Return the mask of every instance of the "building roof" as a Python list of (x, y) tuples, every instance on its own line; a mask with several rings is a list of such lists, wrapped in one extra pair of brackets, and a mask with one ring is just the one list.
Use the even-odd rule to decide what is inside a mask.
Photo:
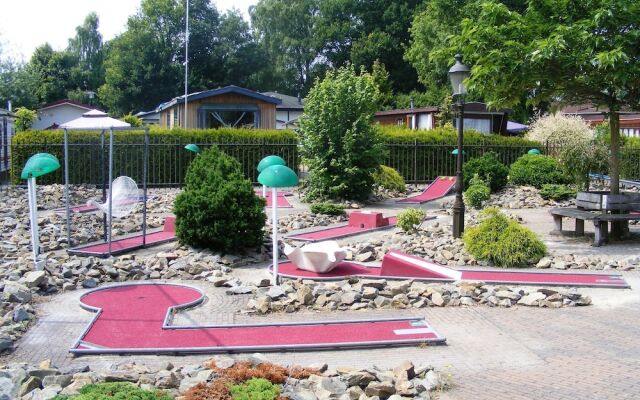
[(48, 109), (57, 107), (63, 105), (71, 105), (88, 111), (91, 110), (96, 109), (100, 110), (99, 109), (93, 106), (82, 103), (67, 99), (61, 99), (63, 100), (59, 100), (49, 103), (38, 109), (38, 111), (42, 111)]
[(514, 121), (507, 121), (507, 130), (508, 132), (517, 133), (523, 132), (527, 130), (528, 130), (529, 126), (527, 125), (518, 123)]
[[(281, 104), (282, 100), (247, 89), (232, 85), (221, 88), (214, 89), (188, 94), (188, 101), (193, 101), (205, 98), (217, 96), (230, 93), (237, 94), (253, 98), (257, 100), (263, 101), (277, 105)], [(183, 104), (185, 95), (176, 97), (169, 101), (161, 104), (157, 107), (155, 111), (158, 112), (178, 104)]]
[[(149, 111), (141, 111), (135, 114), (136, 117), (141, 118), (147, 117), (152, 115), (154, 114), (158, 114), (159, 111), (156, 109)], [(159, 116), (158, 117), (159, 119)]]
[(300, 98), (283, 94), (276, 92), (262, 92), (262, 94), (267, 96), (274, 97), (281, 100), (281, 104), (276, 105), (276, 109), (281, 110), (291, 110), (289, 111), (295, 110), (304, 111), (304, 100)]
[[(580, 105), (566, 105), (560, 108), (559, 112), (563, 114), (578, 115), (582, 116), (587, 115), (602, 115), (609, 112), (608, 107), (604, 106), (596, 106), (589, 104), (584, 104)], [(622, 115), (627, 114), (637, 114), (637, 111), (633, 111), (626, 109), (628, 110), (622, 110), (618, 113)]]
[(508, 114), (512, 112), (512, 109), (507, 109), (493, 110), (489, 109), (485, 103), (479, 102), (468, 102), (464, 104), (464, 113), (485, 114)]
[(15, 114), (13, 112), (3, 108), (0, 108), (0, 116), (4, 116), (15, 117)]
[(102, 129), (123, 128), (130, 127), (130, 124), (110, 117), (105, 113), (98, 110), (94, 109), (85, 113), (79, 118), (73, 120), (60, 125), (60, 128), (67, 129), (81, 130), (84, 129)]
[(375, 113), (376, 116), (395, 115), (405, 115), (419, 113), (433, 113), (438, 112), (439, 108), (436, 106), (429, 106), (431, 107), (412, 108), (396, 109), (381, 111)]

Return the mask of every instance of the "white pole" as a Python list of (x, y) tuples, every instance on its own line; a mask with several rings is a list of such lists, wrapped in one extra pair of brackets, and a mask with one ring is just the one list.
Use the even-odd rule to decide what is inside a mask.
[(277, 214), (277, 190), (274, 186), (272, 189), (272, 235), (273, 257), (273, 267), (272, 265), (273, 273), (273, 285), (278, 285), (278, 248), (277, 231), (278, 227)]
[(267, 197), (266, 189), (266, 185), (262, 185), (262, 197), (266, 199)]
[(37, 214), (36, 191), (36, 182), (34, 177), (30, 177), (28, 180), (28, 194), (30, 215), (31, 231), (31, 235), (32, 249), (36, 271), (38, 268), (38, 262), (37, 258), (39, 251), (39, 244), (38, 227)]
[(185, 46), (185, 83), (184, 116), (184, 128), (187, 129), (188, 125), (187, 123), (188, 119), (187, 108), (188, 110), (188, 55), (189, 33), (189, 0), (186, 0), (186, 13)]

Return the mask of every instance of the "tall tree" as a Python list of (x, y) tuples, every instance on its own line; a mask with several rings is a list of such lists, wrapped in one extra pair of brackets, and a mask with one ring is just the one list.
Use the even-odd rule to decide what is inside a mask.
[(37, 76), (38, 82), (38, 86), (36, 90), (36, 94), (40, 103), (42, 104), (66, 98), (67, 91), (75, 89), (76, 85), (72, 80), (72, 70), (75, 65), (74, 57), (68, 52), (64, 51), (54, 51), (48, 43), (46, 43), (36, 48), (29, 62), (28, 68)]
[(104, 82), (103, 53), (103, 46), (102, 37), (99, 31), (99, 19), (96, 13), (92, 11), (85, 19), (82, 25), (76, 27), (76, 34), (73, 38), (69, 39), (67, 50), (77, 63), (71, 72), (71, 77), (79, 90), (84, 91), (90, 90), (95, 92)]
[(504, 4), (490, 0), (482, 3), (478, 16), (463, 21), (461, 33), (453, 37), (449, 51), (434, 51), (429, 55), (442, 61), (444, 56), (452, 51), (461, 50), (472, 69), (469, 87), (480, 93), (493, 105), (504, 106), (516, 105), (524, 92), (532, 104), (551, 99), (560, 99), (564, 102), (576, 104), (589, 103), (609, 109), (611, 148), (610, 171), (612, 192), (619, 193), (619, 111), (627, 107), (633, 109), (640, 107), (640, 24), (637, 19), (640, 14), (640, 2), (624, 0), (530, 1), (522, 12), (511, 10)]

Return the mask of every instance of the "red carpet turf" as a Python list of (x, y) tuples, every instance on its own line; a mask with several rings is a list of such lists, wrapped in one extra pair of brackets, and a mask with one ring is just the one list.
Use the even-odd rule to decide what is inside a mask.
[[(293, 194), (289, 192), (284, 192), (278, 191), (276, 196), (278, 208), (292, 208), (292, 206), (286, 197)], [(270, 189), (268, 189), (266, 199), (266, 207), (271, 208), (272, 206), (272, 197)], [(262, 189), (256, 189), (255, 192), (257, 196), (262, 197)]]
[(456, 177), (437, 177), (422, 193), (416, 196), (410, 197), (397, 201), (397, 203), (419, 204), (431, 201), (445, 196), (452, 190), (456, 182)]
[(629, 288), (628, 284), (620, 274), (606, 274), (582, 273), (509, 271), (509, 270), (486, 271), (462, 269), (453, 269), (395, 251), (391, 251), (385, 255), (381, 267), (371, 267), (349, 262), (341, 262), (334, 270), (323, 274), (299, 269), (291, 262), (279, 264), (278, 271), (281, 277), (323, 280), (337, 280), (352, 276), (371, 278), (390, 279), (412, 279), (428, 281), (440, 281), (451, 282), (459, 280), (478, 281), (497, 284), (516, 284), (540, 286), (575, 286), (621, 288)]
[(346, 225), (326, 228), (310, 232), (284, 236), (288, 239), (313, 242), (325, 240), (330, 240), (366, 233), (395, 227), (397, 223), (397, 217), (389, 217), (389, 225), (367, 228), (362, 228), (355, 226)]
[[(143, 237), (142, 233), (124, 238), (112, 240), (111, 247), (111, 255), (116, 255), (144, 247), (149, 247), (172, 241), (176, 239), (175, 226), (175, 217), (166, 217), (164, 227), (162, 231), (147, 233), (143, 245)], [(97, 244), (90, 244), (73, 248), (68, 250), (69, 254), (88, 255), (94, 255), (100, 257), (107, 257), (109, 254), (109, 243), (99, 243)]]
[(84, 307), (98, 312), (97, 316), (71, 350), (75, 353), (103, 354), (112, 353), (158, 353), (167, 352), (176, 353), (230, 351), (263, 351), (289, 349), (315, 349), (345, 347), (368, 347), (394, 345), (404, 345), (429, 342), (442, 343), (445, 339), (432, 330), (423, 318), (362, 321), (332, 321), (284, 324), (213, 326), (169, 326), (166, 321), (176, 308), (187, 308), (203, 301), (203, 294), (196, 289), (187, 286), (167, 284), (133, 284), (95, 290), (82, 296), (81, 302)]

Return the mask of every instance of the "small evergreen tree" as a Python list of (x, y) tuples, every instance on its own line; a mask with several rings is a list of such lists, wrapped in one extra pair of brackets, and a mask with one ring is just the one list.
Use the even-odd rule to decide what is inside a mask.
[(379, 107), (379, 90), (372, 75), (362, 72), (359, 76), (351, 65), (328, 73), (324, 80), (316, 82), (305, 101), (305, 113), (300, 123), (303, 161), (309, 168), (309, 172), (306, 196), (309, 200), (322, 198), (360, 200), (367, 199), (373, 188), (373, 173), (384, 160), (384, 149), (377, 133), (372, 124), (373, 116)]
[(177, 196), (174, 207), (176, 218), (176, 233), (181, 242), (189, 245), (227, 252), (241, 251), (248, 248), (258, 248), (262, 243), (266, 216), (263, 209), (265, 205), (264, 200), (256, 196), (250, 181), (243, 176), (240, 165), (237, 160), (221, 152), (216, 147), (211, 147), (194, 159), (187, 170), (184, 190)]

